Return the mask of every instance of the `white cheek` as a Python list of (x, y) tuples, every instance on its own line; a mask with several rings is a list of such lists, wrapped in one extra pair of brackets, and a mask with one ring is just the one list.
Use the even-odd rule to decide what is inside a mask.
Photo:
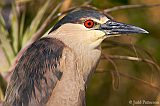
[(100, 45), (103, 40), (104, 39), (100, 39), (96, 40), (96, 41), (91, 43), (90, 46), (91, 49), (97, 49)]
[(98, 30), (93, 30), (93, 31), (95, 38), (99, 39), (100, 38), (105, 36), (105, 32)]
[(106, 37), (104, 32), (102, 31), (95, 30), (91, 32), (94, 33), (92, 35), (92, 39), (91, 37), (92, 41), (90, 44), (90, 47), (94, 49), (95, 48), (99, 47), (102, 42)]

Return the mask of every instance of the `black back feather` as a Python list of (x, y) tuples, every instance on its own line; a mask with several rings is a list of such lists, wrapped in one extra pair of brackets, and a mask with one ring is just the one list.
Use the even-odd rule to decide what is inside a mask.
[(60, 41), (56, 39), (50, 38), (42, 38), (31, 45), (22, 56), (19, 61), (16, 67), (15, 68), (8, 87), (6, 93), (6, 97), (4, 104), (4, 106), (41, 106), (45, 105), (49, 98), (55, 86), (57, 81), (60, 80), (63, 73), (62, 72), (59, 68), (60, 62), (60, 57), (61, 59), (63, 49), (65, 45)]

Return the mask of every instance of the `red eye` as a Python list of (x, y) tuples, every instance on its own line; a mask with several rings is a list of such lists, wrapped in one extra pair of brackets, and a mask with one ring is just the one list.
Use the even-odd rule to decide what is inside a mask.
[(94, 21), (92, 20), (87, 20), (84, 22), (84, 26), (87, 28), (92, 28), (94, 25)]

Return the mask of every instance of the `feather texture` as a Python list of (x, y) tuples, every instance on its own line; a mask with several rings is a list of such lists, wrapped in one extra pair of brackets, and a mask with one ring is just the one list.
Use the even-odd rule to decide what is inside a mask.
[(4, 101), (4, 106), (42, 106), (46, 104), (58, 80), (60, 80), (63, 73), (62, 72), (59, 68), (60, 62), (60, 57), (61, 59), (63, 49), (65, 45), (60, 41), (56, 39), (52, 38), (42, 38), (31, 45), (22, 56), (19, 61), (16, 67), (15, 68), (8, 87), (6, 92), (5, 103)]

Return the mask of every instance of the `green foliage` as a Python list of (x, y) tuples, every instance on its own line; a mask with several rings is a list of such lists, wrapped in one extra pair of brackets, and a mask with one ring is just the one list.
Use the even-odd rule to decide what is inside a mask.
[(11, 16), (10, 20), (11, 18), (11, 23), (12, 35), (11, 35), (13, 39), (12, 38), (13, 43), (12, 41), (13, 45), (13, 48), (15, 53), (17, 54), (18, 52), (18, 48), (19, 36), (20, 38), (19, 33), (19, 19), (18, 18), (19, 14), (18, 16), (18, 11), (17, 11), (15, 3), (12, 3), (12, 12)]
[(5, 23), (1, 14), (0, 12), (0, 46), (3, 50), (8, 61), (9, 65), (11, 65), (11, 63), (15, 56), (14, 50), (12, 45), (10, 41), (12, 39), (8, 39), (9, 33), (6, 29)]
[(41, 7), (40, 8), (38, 12), (32, 21), (30, 25), (26, 30), (23, 37), (22, 45), (26, 44), (26, 43), (32, 36), (37, 30), (39, 26), (41, 21), (42, 21), (43, 18), (45, 13), (49, 7), (49, 5), (51, 1), (52, 0), (47, 0), (45, 4)]

